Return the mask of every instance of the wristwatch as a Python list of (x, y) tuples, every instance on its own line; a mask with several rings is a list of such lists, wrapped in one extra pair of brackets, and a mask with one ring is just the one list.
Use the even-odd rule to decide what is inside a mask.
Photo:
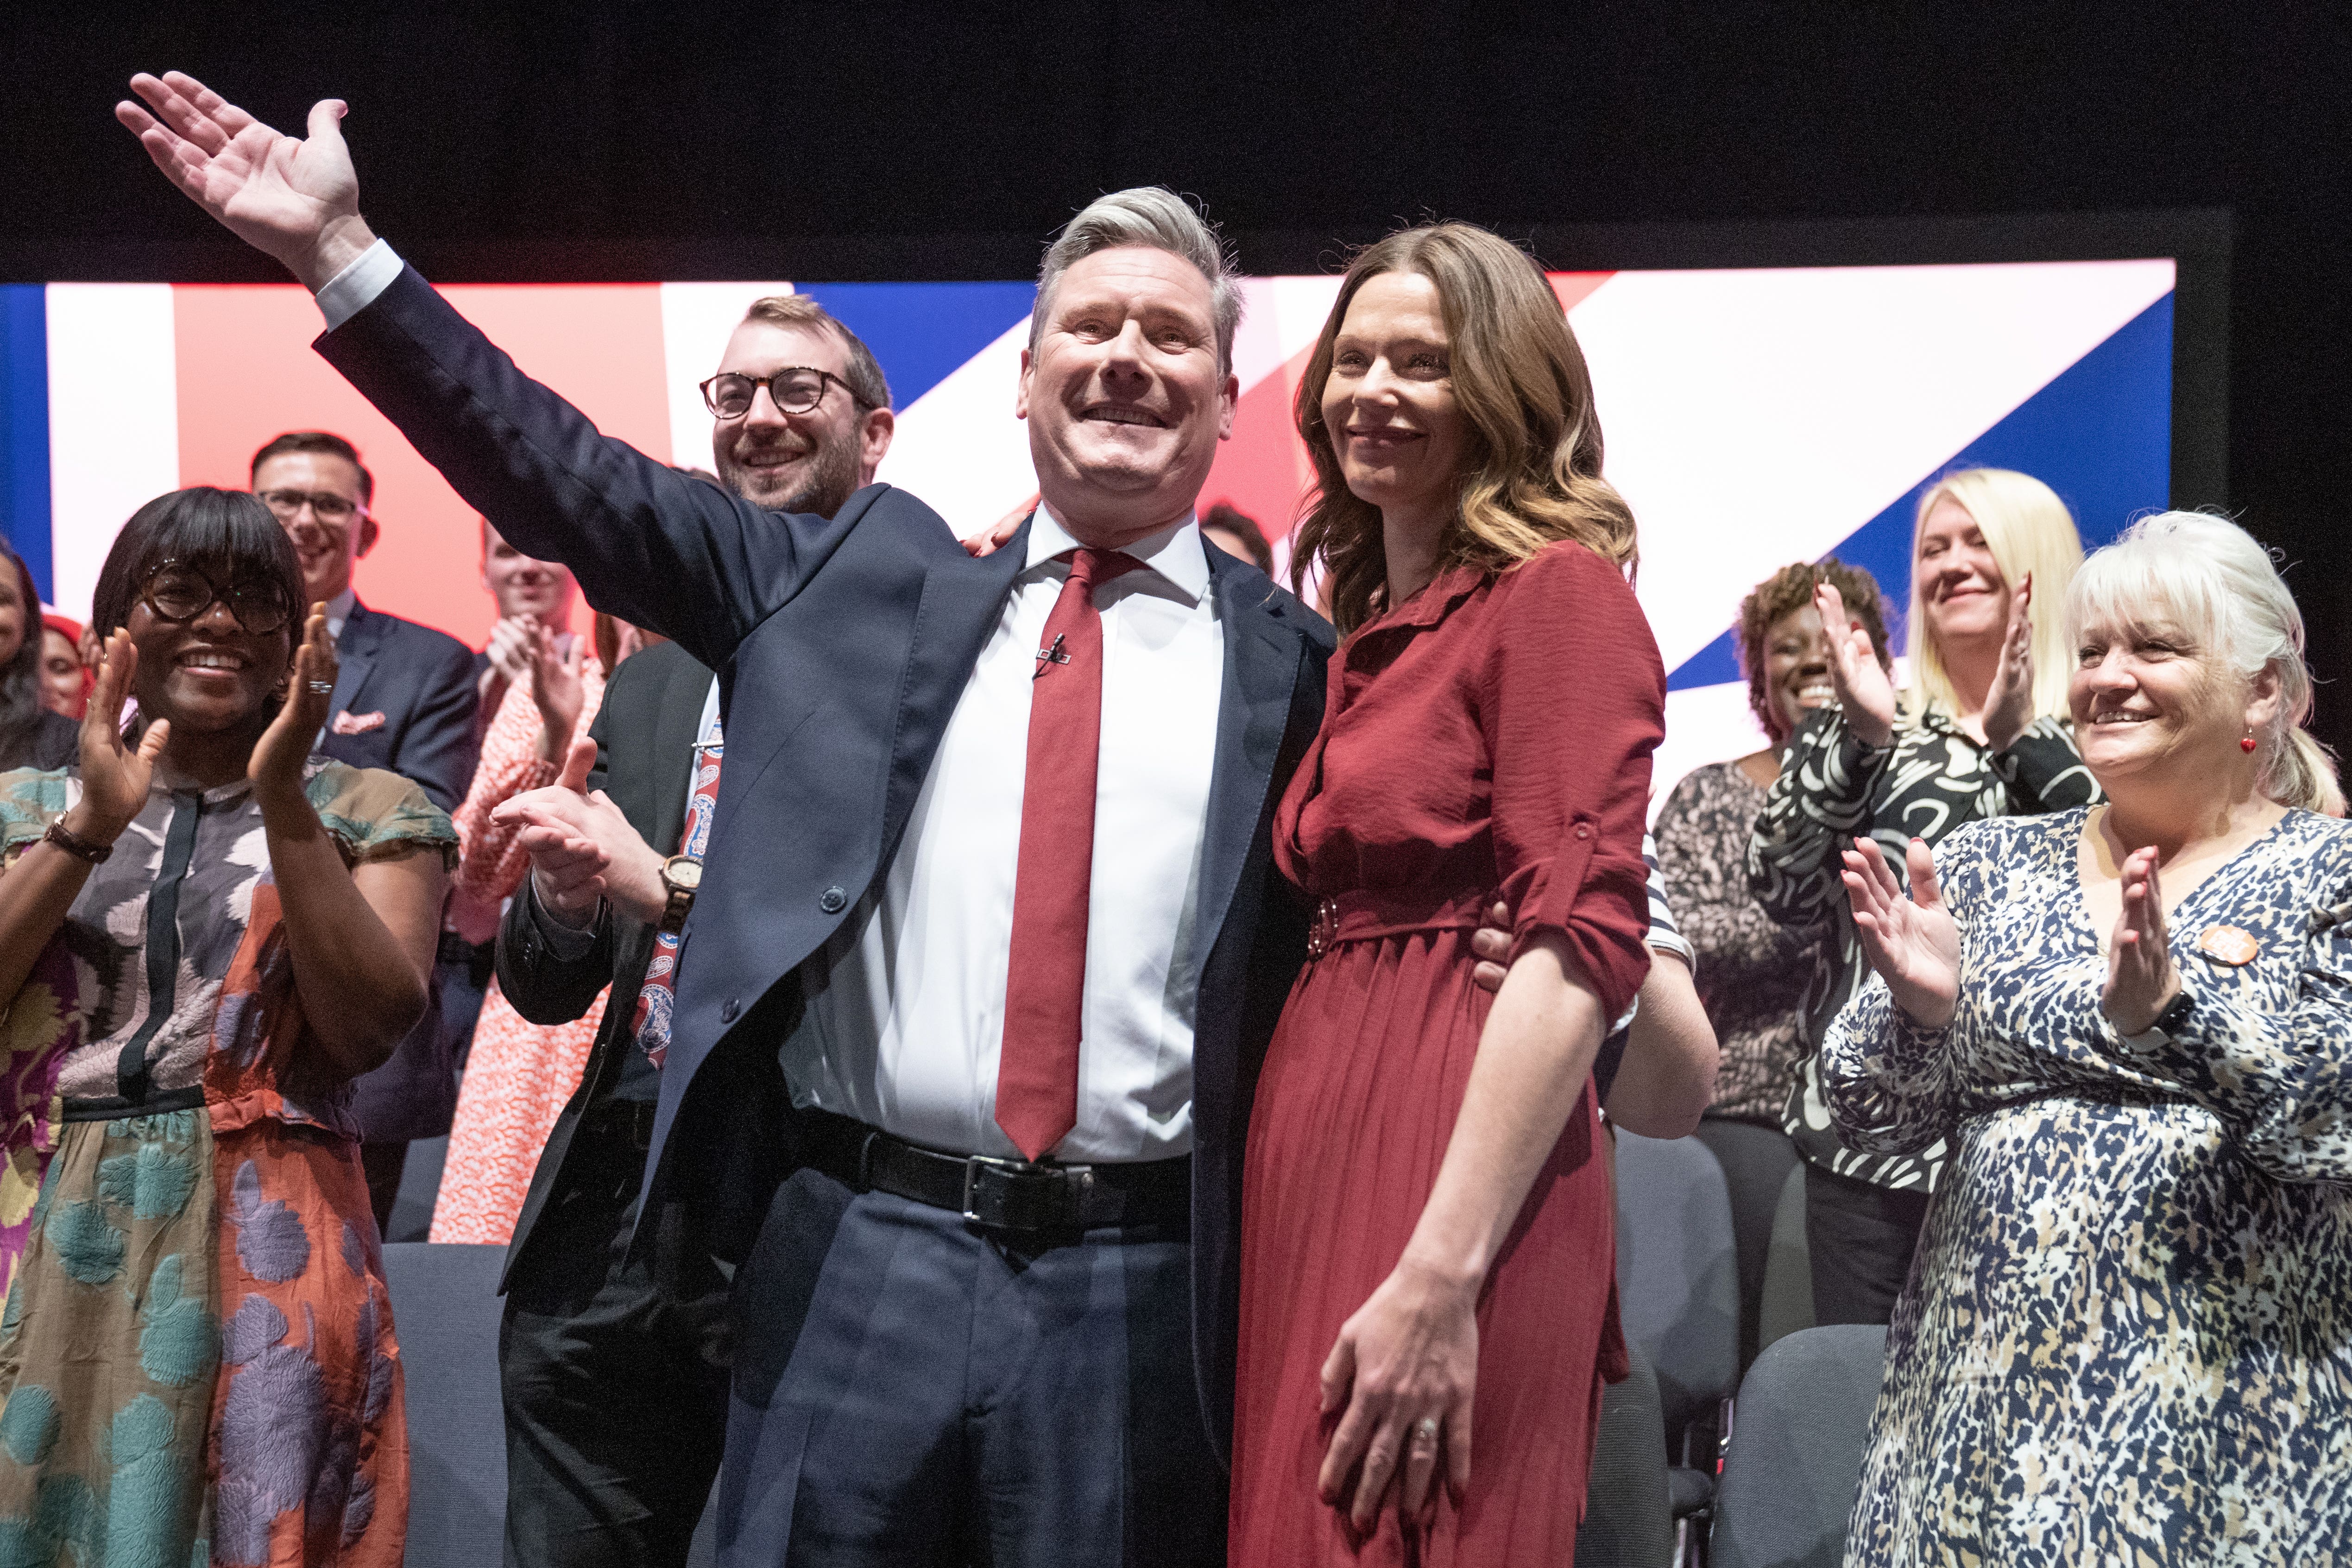
[(92, 865), (103, 863), (111, 854), (113, 845), (86, 839), (66, 828), (61, 816), (50, 822), (43, 836), (43, 841)]
[(659, 877), (669, 896), (656, 929), (663, 935), (677, 936), (681, 930), (698, 888), (703, 863), (694, 857), (680, 854), (670, 857), (663, 862)]
[(2136, 1035), (2117, 1035), (2125, 1048), (2135, 1054), (2147, 1055), (2169, 1045), (2193, 1012), (2194, 1003), (2189, 992), (2184, 988), (2154, 1019), (2147, 1029)]

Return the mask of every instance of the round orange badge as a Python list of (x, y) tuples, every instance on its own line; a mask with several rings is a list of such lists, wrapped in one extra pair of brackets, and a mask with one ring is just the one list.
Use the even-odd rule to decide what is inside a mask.
[(2205, 929), (2197, 939), (2197, 949), (2217, 962), (2241, 967), (2255, 959), (2258, 951), (2255, 940), (2248, 932), (2231, 925), (2218, 925)]

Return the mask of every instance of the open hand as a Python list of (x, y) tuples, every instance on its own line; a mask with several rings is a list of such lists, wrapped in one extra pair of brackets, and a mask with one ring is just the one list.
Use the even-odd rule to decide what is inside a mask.
[(184, 73), (169, 72), (160, 78), (142, 72), (130, 84), (142, 103), (125, 99), (116, 105), (116, 118), (137, 135), (156, 166), (187, 195), (240, 238), (278, 260), (315, 292), (374, 242), (358, 212), (356, 176), (338, 124), (347, 108), (341, 99), (321, 100), (310, 110), (308, 141), (288, 137), (249, 115)]
[(2107, 977), (2102, 993), (2102, 1009), (2121, 1035), (2143, 1034), (2181, 989), (2171, 958), (2158, 878), (2158, 851), (2147, 846), (2127, 856), (2121, 870), (2121, 905), (2109, 946)]
[(581, 674), (586, 640), (573, 636), (567, 652), (559, 654), (553, 632), (542, 624), (536, 624), (526, 648), (532, 681), (532, 695), (541, 719), (538, 746), (541, 758), (550, 760), (567, 755), (584, 702), (584, 691)]
[(1867, 745), (1880, 748), (1891, 743), (1896, 710), (1895, 695), (1886, 671), (1880, 665), (1868, 630), (1849, 616), (1838, 588), (1825, 581), (1815, 585), (1815, 602), (1830, 648), (1832, 685), (1847, 726)]
[(1476, 1289), (1442, 1277), (1406, 1259), (1342, 1327), (1320, 1374), (1322, 1413), (1343, 1411), (1329, 1442), (1317, 1484), (1323, 1502), (1345, 1510), (1356, 1532), (1369, 1533), (1393, 1485), (1400, 1516), (1410, 1523), (1423, 1519), (1442, 1462), (1449, 1489), (1458, 1502), (1468, 1484), (1477, 1348)]
[(302, 771), (327, 719), (338, 671), (336, 651), (326, 629), (325, 604), (312, 604), (289, 671), (286, 698), (278, 714), (255, 746), (247, 768), (258, 801), (283, 800), (302, 795)]
[(1895, 1000), (1916, 1020), (1929, 1029), (1948, 1025), (1956, 1009), (1961, 952), (1958, 927), (1941, 900), (1931, 853), (1923, 841), (1913, 837), (1906, 852), (1911, 889), (1907, 898), (1877, 844), (1867, 838), (1857, 838), (1855, 849), (1845, 852), (1843, 877), (1866, 958), (1874, 969), (1886, 979)]
[(485, 652), (490, 668), (504, 682), (509, 684), (520, 680), (530, 666), (534, 642), (539, 624), (535, 615), (499, 619), (494, 625)]
[(2033, 671), (2032, 662), (2032, 625), (2030, 608), (2032, 583), (2030, 572), (2024, 576), (2014, 592), (2001, 655), (1989, 687), (1980, 720), (1988, 746), (1995, 751), (2006, 751), (2033, 720)]
[(128, 632), (118, 629), (102, 643), (95, 683), (80, 725), (79, 760), (81, 796), (64, 826), (88, 841), (110, 844), (147, 804), (154, 763), (169, 737), (169, 720), (151, 722), (135, 749), (125, 746), (121, 733), (122, 713), (136, 674), (139, 655)]

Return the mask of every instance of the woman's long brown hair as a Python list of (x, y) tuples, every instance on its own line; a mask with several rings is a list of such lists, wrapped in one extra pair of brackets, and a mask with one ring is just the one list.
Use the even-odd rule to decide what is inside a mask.
[(1321, 560), (1330, 613), (1343, 634), (1381, 611), (1387, 576), (1380, 511), (1349, 492), (1320, 409), (1338, 336), (1355, 294), (1371, 277), (1409, 270), (1430, 278), (1438, 292), (1447, 334), (1452, 387), (1468, 426), (1455, 519), (1440, 546), (1439, 570), (1464, 564), (1504, 571), (1559, 539), (1576, 539), (1621, 568), (1633, 569), (1639, 554), (1631, 508), (1601, 476), (1603, 446), (1588, 369), (1560, 304), (1537, 263), (1508, 241), (1474, 225), (1451, 223), (1399, 231), (1356, 256), (1312, 352), (1295, 401), (1295, 420), (1317, 475), (1294, 548), (1291, 577), (1301, 592), (1311, 563)]

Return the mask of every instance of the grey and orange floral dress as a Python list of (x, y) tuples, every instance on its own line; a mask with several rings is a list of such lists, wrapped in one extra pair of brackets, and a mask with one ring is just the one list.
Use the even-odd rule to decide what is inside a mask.
[[(1894, 1324), (1845, 1559), (1849, 1564), (2297, 1564), (2352, 1562), (2352, 825), (2297, 810), (2188, 893), (2168, 919), (2172, 953), (2193, 1007), (2172, 1039), (2142, 1054), (2125, 1045), (2099, 1009), (2106, 965), (2081, 890), (2077, 854), (2089, 813), (2080, 810), (1967, 825), (1937, 851), (1938, 880), (1963, 936), (1961, 998), (1948, 1028), (1916, 1028), (1875, 976), (1832, 1026), (1821, 1054), (1822, 1089), (1839, 1130), (1855, 1149), (1901, 1155), (1945, 1139), (1951, 1150)], [(2252, 936), (2255, 956), (2240, 966), (2206, 956), (2199, 938), (2224, 927)]]
[[(245, 780), (205, 790), (162, 777), (146, 807), (89, 878), (0, 1026), (9, 1166), (0, 1176), (0, 1251), (13, 1266), (0, 1331), (0, 1564), (178, 1568), (195, 1563), (398, 1568), (404, 1546), (408, 1474), (398, 1353), (350, 1108), (351, 1083), (322, 1073), (299, 1002), (259, 809)], [(449, 819), (405, 779), (313, 758), (305, 789), (349, 863), (455, 851)], [(10, 862), (79, 797), (71, 769), (0, 775), (0, 848)]]

